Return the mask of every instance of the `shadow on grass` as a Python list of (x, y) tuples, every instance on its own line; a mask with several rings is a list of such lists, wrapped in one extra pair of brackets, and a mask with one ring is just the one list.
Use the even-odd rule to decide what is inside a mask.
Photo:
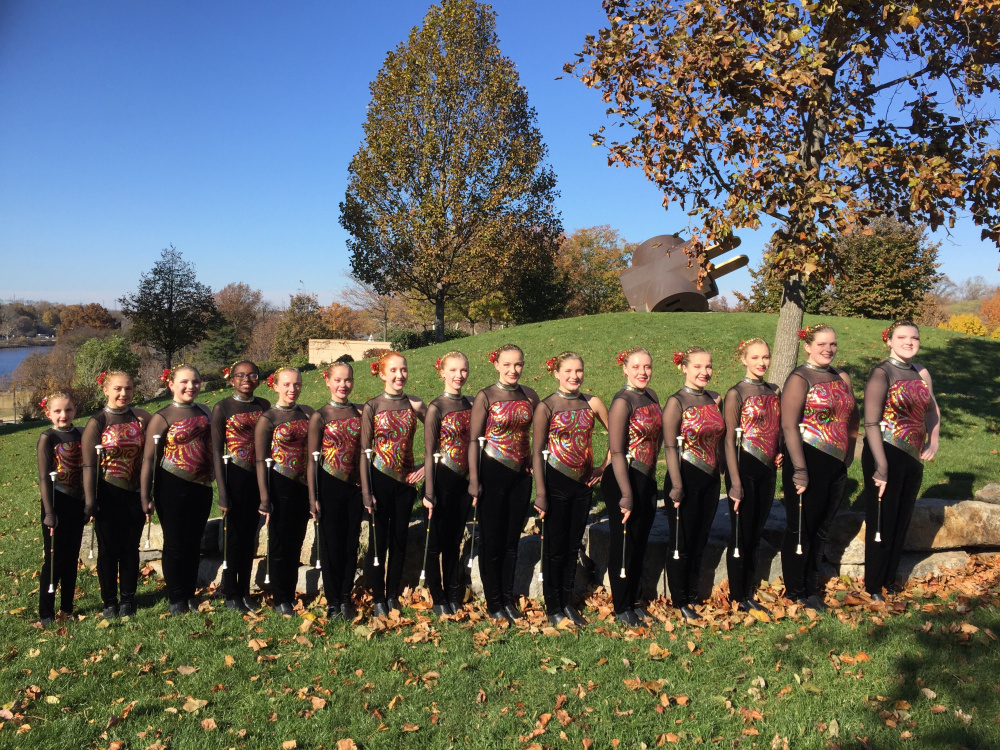
[(921, 493), (922, 497), (950, 499), (965, 499), (973, 497), (973, 486), (977, 476), (968, 472), (945, 472), (948, 482), (940, 483), (924, 488)]
[(957, 337), (948, 340), (946, 348), (923, 350), (917, 360), (929, 369), (934, 380), (935, 394), (943, 416), (941, 430), (942, 437), (954, 438), (960, 435), (961, 420), (948, 418), (958, 412), (964, 412), (975, 419), (985, 419), (994, 424), (1000, 421), (1000, 372), (984, 367), (987, 353), (990, 360), (1000, 356), (1000, 343), (981, 338)]

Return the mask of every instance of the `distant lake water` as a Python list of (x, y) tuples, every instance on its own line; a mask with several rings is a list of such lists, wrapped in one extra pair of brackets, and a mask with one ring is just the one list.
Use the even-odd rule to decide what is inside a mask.
[(38, 352), (47, 353), (48, 349), (44, 347), (16, 347), (0, 349), (0, 376), (12, 373), (23, 360), (30, 354), (34, 352)]

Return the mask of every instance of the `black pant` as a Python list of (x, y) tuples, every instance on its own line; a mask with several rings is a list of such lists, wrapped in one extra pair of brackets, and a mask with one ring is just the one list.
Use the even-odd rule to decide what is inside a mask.
[(434, 494), (436, 503), (431, 521), (428, 557), (426, 573), (426, 582), (434, 604), (454, 603), (459, 604), (464, 601), (465, 579), (461, 556), (461, 545), (472, 501), (468, 491), (468, 478), (457, 474), (447, 466), (439, 465), (434, 470), (435, 483)]
[(230, 464), (228, 468), (228, 479), (222, 478), (226, 483), (229, 507), (224, 518), (225, 550), (226, 568), (223, 572), (223, 587), (226, 600), (250, 595), (253, 559), (255, 555), (261, 518), (259, 512), (260, 498), (259, 487), (255, 473)]
[(545, 466), (545, 482), (547, 498), (547, 511), (543, 521), (545, 538), (544, 555), (541, 561), (543, 577), (543, 592), (547, 614), (552, 615), (562, 612), (572, 601), (578, 557), (592, 502), (592, 488), (563, 474), (550, 466)]
[(84, 524), (84, 499), (70, 496), (56, 490), (53, 494), (53, 509), (58, 522), (53, 537), (47, 527), (42, 527), (43, 549), (43, 561), (39, 586), (39, 618), (54, 617), (55, 593), (49, 593), (50, 575), (54, 586), (60, 588), (60, 611), (69, 614), (73, 612), (78, 562)]
[[(405, 482), (400, 482), (376, 469), (371, 468), (372, 489), (376, 502), (373, 518), (375, 545), (370, 538), (366, 563), (366, 578), (371, 588), (374, 604), (385, 604), (389, 598), (395, 598), (399, 595), (405, 559), (410, 517), (416, 493), (415, 488)], [(380, 566), (374, 566), (374, 555), (378, 551)]]
[(307, 486), (272, 470), (269, 477), (270, 487), (271, 512), (268, 531), (270, 583), (274, 606), (294, 603), (302, 548), (310, 515)]
[(337, 478), (321, 469), (319, 473), (320, 526), (318, 543), (322, 567), (323, 584), (328, 606), (337, 606), (350, 603), (357, 568), (360, 528), (363, 511), (361, 488)]
[[(699, 584), (702, 558), (719, 502), (720, 478), (718, 473), (708, 474), (690, 463), (681, 461), (681, 476), (683, 491), (682, 501), (679, 509), (674, 508), (666, 488), (664, 494), (667, 499), (665, 510), (669, 519), (672, 543), (679, 553), (678, 559), (674, 560), (672, 552), (668, 553), (666, 568), (672, 603), (676, 607), (700, 603)], [(678, 509), (680, 522), (678, 530)]]
[(878, 490), (873, 481), (875, 462), (866, 440), (862, 454), (862, 467), (865, 484), (866, 535), (865, 558), (865, 588), (870, 593), (881, 593), (882, 588), (892, 589), (895, 583), (904, 543), (922, 481), (923, 465), (921, 461), (891, 444), (883, 443), (888, 465), (888, 480), (881, 501), (881, 542), (875, 542), (875, 534), (879, 529), (879, 503)]
[(137, 588), (139, 571), (139, 543), (146, 518), (142, 510), (139, 492), (122, 489), (101, 479), (98, 485), (95, 527), (98, 545), (98, 557), (97, 568), (103, 607), (118, 605), (120, 588), (122, 603), (132, 602)]
[[(792, 480), (794, 468), (786, 452), (782, 469), (783, 490), (786, 513), (786, 523), (781, 552), (783, 577), (787, 596), (795, 600), (819, 593), (819, 582), (829, 526), (841, 503), (846, 490), (847, 474), (844, 462), (808, 444), (803, 444), (808, 478), (808, 489), (799, 497)], [(797, 554), (800, 498), (802, 530), (801, 538), (802, 554)]]
[(156, 510), (161, 523), (163, 535), (163, 572), (170, 604), (185, 602), (194, 598), (200, 562), (201, 543), (212, 504), (212, 490), (210, 486), (186, 480), (160, 468), (156, 472), (154, 489)]
[(478, 500), (479, 523), (481, 540), (479, 562), (484, 595), (489, 612), (496, 612), (508, 604), (515, 605), (513, 591), (518, 547), (530, 501), (531, 489), (531, 476), (525, 471), (514, 471), (484, 454), (480, 468), (480, 480), (482, 487), (482, 495)]
[[(740, 449), (738, 456), (738, 463), (743, 495), (738, 514), (734, 511), (734, 503), (727, 495), (732, 483), (727, 473), (726, 480), (727, 499), (729, 504), (730, 522), (730, 542), (727, 553), (727, 568), (731, 601), (741, 601), (752, 598), (759, 580), (756, 573), (761, 536), (774, 500), (776, 477), (775, 469), (764, 464), (755, 456)], [(734, 557), (733, 552), (738, 548), (741, 557)]]
[[(609, 547), (608, 572), (615, 613), (619, 614), (638, 606), (646, 547), (655, 516), (657, 496), (655, 479), (634, 469), (629, 470), (633, 501), (632, 511), (626, 524), (621, 523), (623, 513), (618, 504), (621, 497), (621, 492), (611, 464), (606, 467), (601, 483), (601, 488), (607, 507), (609, 527)], [(625, 578), (620, 577), (623, 546), (625, 554), (624, 559)]]

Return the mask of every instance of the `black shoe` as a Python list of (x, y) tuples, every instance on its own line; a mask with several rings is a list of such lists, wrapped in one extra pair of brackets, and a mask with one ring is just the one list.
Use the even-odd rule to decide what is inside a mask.
[(630, 611), (634, 614), (638, 622), (646, 621), (652, 619), (648, 612), (641, 607), (637, 606)]
[(133, 601), (127, 601), (122, 603), (119, 611), (120, 617), (130, 617), (136, 615), (136, 607)]
[(448, 606), (451, 612), (451, 614), (455, 615), (459, 613), (462, 609), (463, 605), (458, 602), (452, 601), (448, 602)]
[(343, 618), (343, 615), (340, 608), (340, 605), (336, 604), (328, 605), (326, 613), (328, 620), (333, 621)]
[(615, 615), (615, 616), (619, 623), (632, 627), (638, 626), (639, 622), (633, 610), (626, 610)]
[(55, 621), (54, 616), (46, 616), (40, 618), (40, 623), (43, 628), (47, 628), (51, 626)]
[(189, 613), (189, 604), (185, 601), (178, 602), (172, 603), (168, 607), (170, 615), (179, 615)]
[(250, 612), (254, 612), (258, 610), (260, 605), (256, 600), (249, 596), (245, 596), (240, 599), (245, 608), (246, 606), (246, 611)]
[(803, 596), (792, 598), (792, 603), (805, 608), (813, 608), (813, 604), (809, 601), (808, 597)]
[(225, 607), (229, 609), (241, 612), (246, 612), (250, 611), (243, 601), (233, 598), (225, 599)]
[(514, 625), (514, 620), (510, 616), (505, 609), (501, 609), (496, 611), (489, 614), (490, 619), (497, 621), (506, 621), (509, 625)]
[(504, 609), (508, 618), (513, 621), (523, 618), (523, 613), (519, 610), (517, 606), (513, 604), (506, 604)]
[(341, 615), (345, 620), (349, 621), (353, 620), (356, 615), (356, 613), (354, 609), (350, 603), (342, 603), (339, 608)]
[(684, 605), (680, 608), (680, 612), (684, 620), (690, 622), (697, 621), (701, 619), (696, 610), (694, 610), (692, 605), (688, 604), (689, 605)]
[(190, 610), (197, 611), (200, 603), (196, 598), (193, 597), (188, 599), (187, 603)]
[(386, 604), (387, 608), (390, 612), (393, 610), (402, 611), (402, 608), (397, 598), (393, 597), (387, 600)]
[(567, 620), (567, 616), (558, 612), (548, 616), (549, 623), (553, 626), (557, 626), (561, 623)]
[(769, 609), (753, 599), (749, 599), (745, 601), (747, 601), (754, 610), (762, 612), (770, 616), (771, 613)]
[(585, 626), (587, 622), (577, 610), (571, 606), (566, 606), (563, 611), (564, 613), (576, 626), (581, 627)]
[(373, 617), (387, 617), (390, 611), (385, 603), (375, 603), (373, 607)]
[(440, 617), (452, 614), (450, 607), (446, 604), (433, 604), (432, 610), (434, 614)]
[(819, 613), (823, 613), (827, 611), (827, 607), (819, 595), (813, 594), (807, 598), (809, 605)]
[(288, 602), (284, 602), (274, 606), (274, 611), (281, 615), (294, 615), (294, 609), (292, 605)]
[(884, 603), (886, 600), (882, 594), (878, 593), (870, 594), (870, 598), (873, 603)]
[(102, 614), (105, 619), (110, 619), (116, 617), (118, 614), (118, 604), (112, 604), (104, 607)]
[(752, 604), (749, 600), (741, 600), (737, 606), (737, 611), (747, 613), (752, 612), (754, 608)]

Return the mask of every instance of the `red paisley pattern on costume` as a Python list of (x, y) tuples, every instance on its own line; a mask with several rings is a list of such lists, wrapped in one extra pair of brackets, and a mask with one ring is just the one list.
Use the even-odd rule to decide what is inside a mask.
[(638, 408), (632, 414), (629, 421), (629, 450), (633, 458), (630, 465), (645, 474), (654, 475), (662, 431), (662, 412), (658, 404), (650, 404)]
[(235, 465), (247, 471), (253, 471), (256, 458), (254, 439), (255, 428), (262, 411), (255, 410), (234, 414), (228, 418), (225, 424), (225, 446)]
[(803, 441), (841, 460), (845, 459), (849, 440), (848, 431), (849, 419), (855, 403), (854, 397), (844, 380), (838, 379), (811, 386), (808, 392), (802, 421), (805, 426)]
[(530, 452), (530, 432), (533, 414), (531, 403), (526, 400), (497, 401), (491, 404), (488, 412), (485, 433), (487, 440), (485, 453), (495, 460), (512, 470), (519, 471), (524, 468)]
[(82, 474), (82, 450), (80, 441), (76, 440), (58, 443), (54, 446), (52, 470), (56, 472), (55, 485), (57, 490), (72, 497), (83, 497)]
[(105, 481), (126, 490), (135, 491), (138, 487), (142, 454), (145, 438), (141, 422), (137, 420), (108, 426), (102, 431), (101, 442), (103, 449), (101, 465)]
[(723, 417), (715, 402), (703, 405), (688, 407), (682, 414), (680, 433), (684, 438), (683, 459), (710, 474), (714, 473), (718, 466), (718, 456), (717, 449), (719, 441), (726, 429)]
[(305, 466), (305, 460), (307, 445), (308, 419), (299, 419), (280, 423), (274, 429), (272, 435), (271, 456), (274, 460), (274, 469), (284, 476), (302, 483), (306, 483)]
[(744, 400), (740, 416), (740, 425), (743, 431), (743, 450), (752, 455), (766, 465), (772, 466), (778, 451), (779, 439), (781, 433), (780, 414), (780, 399), (776, 394), (751, 395)]
[(405, 483), (407, 475), (412, 472), (414, 464), (413, 451), (413, 442), (417, 417), (412, 408), (392, 411), (382, 411), (375, 414), (374, 423), (373, 450), (374, 448), (373, 466), (388, 476)]
[(588, 408), (556, 412), (550, 418), (547, 448), (550, 452), (548, 462), (553, 468), (578, 481), (582, 481), (589, 473), (593, 466), (593, 451), (591, 438), (595, 421), (594, 411)]
[(464, 409), (451, 412), (442, 417), (440, 422), (438, 450), (441, 454), (441, 462), (453, 471), (461, 476), (467, 476), (469, 472), (468, 457), (468, 448), (470, 437), (470, 428), (471, 410)]
[(360, 439), (361, 420), (359, 416), (335, 420), (327, 423), (324, 428), (322, 438), (322, 452), (323, 456), (322, 467), (326, 472), (343, 481), (347, 482), (358, 466)]
[(895, 381), (889, 388), (883, 412), (883, 418), (887, 425), (883, 432), (883, 440), (903, 450), (918, 460), (926, 438), (926, 427), (925, 418), (927, 409), (931, 401), (931, 394), (926, 382), (921, 379)]
[(192, 417), (173, 422), (167, 430), (161, 465), (163, 469), (183, 479), (201, 484), (210, 484), (212, 476), (212, 452), (210, 434), (211, 426), (209, 417), (202, 413)]

